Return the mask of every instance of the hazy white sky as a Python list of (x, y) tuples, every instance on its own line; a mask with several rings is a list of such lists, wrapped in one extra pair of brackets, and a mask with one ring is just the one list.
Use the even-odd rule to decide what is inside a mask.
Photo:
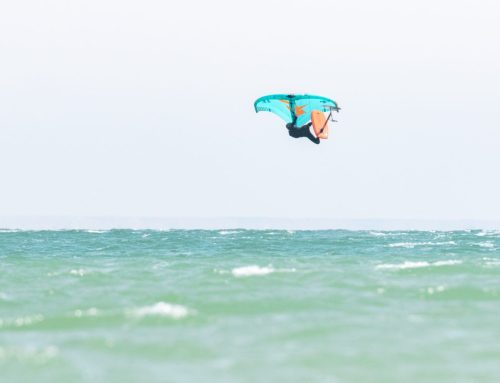
[[(143, 216), (270, 216), (274, 217), (500, 219), (500, 43), (500, 2), (491, 0), (415, 1), (388, 0), (310, 1), (233, 1), (20, 0), (0, 2), (0, 215)], [(316, 147), (306, 139), (290, 139), (282, 121), (271, 113), (254, 114), (253, 101), (261, 95), (280, 92), (311, 93), (332, 97), (342, 108), (329, 140)]]

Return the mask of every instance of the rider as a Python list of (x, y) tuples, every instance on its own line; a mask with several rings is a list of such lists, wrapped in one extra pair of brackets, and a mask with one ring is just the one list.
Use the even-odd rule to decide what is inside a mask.
[(285, 124), (287, 129), (288, 129), (289, 133), (290, 136), (295, 138), (306, 137), (314, 143), (316, 144), (320, 144), (320, 140), (319, 138), (314, 136), (310, 131), (310, 127), (312, 124), (312, 122), (308, 122), (308, 123), (300, 127), (296, 126), (297, 117), (294, 113), (293, 117), (293, 121), (290, 123)]

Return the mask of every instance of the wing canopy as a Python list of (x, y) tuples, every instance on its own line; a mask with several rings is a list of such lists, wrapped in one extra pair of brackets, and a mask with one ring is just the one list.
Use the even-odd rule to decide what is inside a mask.
[(297, 127), (305, 124), (310, 120), (311, 112), (315, 110), (326, 112), (339, 109), (335, 101), (332, 100), (325, 97), (305, 94), (301, 95), (274, 94), (261, 97), (255, 101), (254, 106), (256, 112), (264, 111), (274, 113), (288, 123), (293, 121), (294, 115), (297, 116)]

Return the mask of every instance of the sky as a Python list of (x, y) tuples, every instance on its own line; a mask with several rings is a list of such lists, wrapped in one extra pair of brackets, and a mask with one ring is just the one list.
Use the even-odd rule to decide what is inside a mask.
[[(193, 1), (147, 0), (19, 0), (0, 3), (0, 216), (217, 217), (262, 217), (346, 219), (500, 219), (500, 43), (500, 4), (496, 1), (318, 0)], [(342, 108), (327, 140), (316, 146), (307, 140), (290, 138), (281, 119), (270, 113), (254, 113), (253, 100), (270, 93), (311, 93), (333, 98)]]

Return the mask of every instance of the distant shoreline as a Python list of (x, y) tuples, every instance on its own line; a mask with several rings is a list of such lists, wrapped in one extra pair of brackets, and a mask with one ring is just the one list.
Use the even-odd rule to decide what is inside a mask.
[(12, 216), (8, 217), (0, 217), (0, 229), (41, 230), (62, 230), (66, 229), (97, 230), (122, 229), (153, 230), (184, 229), (204, 229), (208, 230), (227, 229), (253, 229), (262, 230), (269, 229), (280, 230), (343, 230), (438, 230), (443, 231), (480, 229), (493, 230), (500, 230), (500, 220), (475, 220), (471, 219), (455, 220), (423, 219), (363, 219), (287, 218), (243, 217), (201, 218), (189, 217), (185, 218), (153, 217), (87, 217)]

